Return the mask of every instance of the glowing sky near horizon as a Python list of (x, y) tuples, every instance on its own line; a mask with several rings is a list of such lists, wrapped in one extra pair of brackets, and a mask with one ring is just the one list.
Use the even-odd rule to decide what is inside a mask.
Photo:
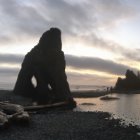
[(66, 68), (69, 83), (73, 85), (75, 84), (90, 85), (103, 85), (114, 86), (118, 76), (123, 76), (128, 68), (136, 71), (140, 70), (140, 54), (139, 56), (140, 48), (140, 0), (40, 0), (0, 0), (0, 15), (1, 19), (0, 26), (1, 31), (0, 34), (0, 77), (1, 75), (0, 84), (0, 88), (7, 87), (13, 88), (22, 61), (25, 54), (33, 48), (37, 44), (39, 39), (43, 32), (47, 30), (51, 27), (56, 27), (60, 28), (62, 32), (63, 50), (66, 56), (67, 70)]

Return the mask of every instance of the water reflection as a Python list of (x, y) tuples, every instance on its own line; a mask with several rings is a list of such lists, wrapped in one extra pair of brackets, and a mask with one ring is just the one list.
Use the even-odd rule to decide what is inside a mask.
[[(114, 95), (109, 95), (111, 96), (121, 98), (118, 100), (111, 100), (109, 101), (101, 100), (98, 98), (77, 98), (76, 100), (78, 103), (78, 108), (77, 106), (76, 110), (81, 111), (100, 111), (109, 112), (115, 115), (113, 116), (115, 117), (125, 119), (126, 123), (131, 123), (136, 125), (140, 125), (140, 94), (112, 94)], [(92, 103), (97, 105), (81, 105), (84, 103)]]

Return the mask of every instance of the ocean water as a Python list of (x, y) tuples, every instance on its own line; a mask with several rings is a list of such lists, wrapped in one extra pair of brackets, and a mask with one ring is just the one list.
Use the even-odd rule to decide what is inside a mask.
[[(78, 104), (78, 108), (77, 106), (76, 111), (98, 111), (109, 112), (114, 115), (113, 116), (113, 117), (118, 118), (120, 118), (124, 120), (125, 124), (139, 125), (140, 127), (140, 94), (117, 94), (115, 93), (108, 96), (118, 97), (120, 99), (116, 100), (109, 100), (111, 101), (100, 100), (100, 96), (99, 98), (77, 98), (74, 100), (76, 100)], [(88, 105), (83, 105), (83, 103), (85, 103)]]
[[(90, 85), (70, 85), (71, 92), (72, 91), (81, 91), (96, 90), (106, 90), (107, 88), (107, 86), (102, 85), (104, 86)], [(1, 82), (0, 83), (0, 89), (10, 90), (14, 88), (15, 83)], [(36, 84), (34, 81), (34, 80), (33, 78), (33, 83)]]
[(107, 89), (107, 86), (103, 86), (91, 85), (70, 85), (71, 92), (72, 91), (86, 91), (93, 90), (96, 91), (94, 90), (102, 91)]
[(12, 90), (14, 88), (14, 84), (13, 83), (1, 82), (0, 83), (0, 90)]

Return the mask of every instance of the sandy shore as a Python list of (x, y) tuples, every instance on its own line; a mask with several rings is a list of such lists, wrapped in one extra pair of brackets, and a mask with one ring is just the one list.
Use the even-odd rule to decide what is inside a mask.
[[(7, 128), (3, 130), (0, 130), (0, 139), (3, 140), (57, 140), (125, 140), (139, 140), (140, 138), (137, 134), (140, 130), (135, 126), (130, 126), (124, 127), (126, 126), (121, 125), (120, 120), (113, 119), (110, 119), (111, 115), (109, 113), (101, 112), (84, 112), (64, 111), (48, 111), (50, 112), (46, 112), (38, 114), (31, 114), (31, 120), (29, 124), (28, 125), (12, 124)], [(21, 97), (15, 96), (9, 92), (4, 91), (0, 91), (0, 99), (1, 101), (8, 100), (11, 102), (18, 103), (25, 105), (29, 104), (30, 100)]]

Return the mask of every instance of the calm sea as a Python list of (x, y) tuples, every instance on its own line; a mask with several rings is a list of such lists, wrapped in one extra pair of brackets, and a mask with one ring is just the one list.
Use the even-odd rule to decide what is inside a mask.
[[(114, 96), (119, 98), (121, 99), (109, 101), (100, 100), (100, 98), (77, 98), (76, 100), (78, 104), (78, 107), (75, 109), (78, 111), (99, 111), (108, 112), (112, 113), (114, 117), (124, 119), (125, 123), (127, 124), (132, 123), (130, 124), (139, 125), (140, 127), (140, 94), (118, 94), (114, 93), (114, 94), (108, 96)], [(90, 105), (81, 105), (84, 103), (90, 103)]]
[(102, 91), (107, 89), (107, 86), (103, 86), (91, 85), (70, 85), (71, 92), (72, 91), (82, 91), (95, 90), (101, 90)]
[[(103, 86), (91, 85), (70, 85), (71, 92), (72, 91), (79, 91), (83, 90), (81, 91), (95, 90), (106, 90), (107, 88), (107, 86)], [(14, 84), (12, 83), (8, 83), (0, 82), (0, 89), (3, 89), (10, 90), (14, 88)]]

